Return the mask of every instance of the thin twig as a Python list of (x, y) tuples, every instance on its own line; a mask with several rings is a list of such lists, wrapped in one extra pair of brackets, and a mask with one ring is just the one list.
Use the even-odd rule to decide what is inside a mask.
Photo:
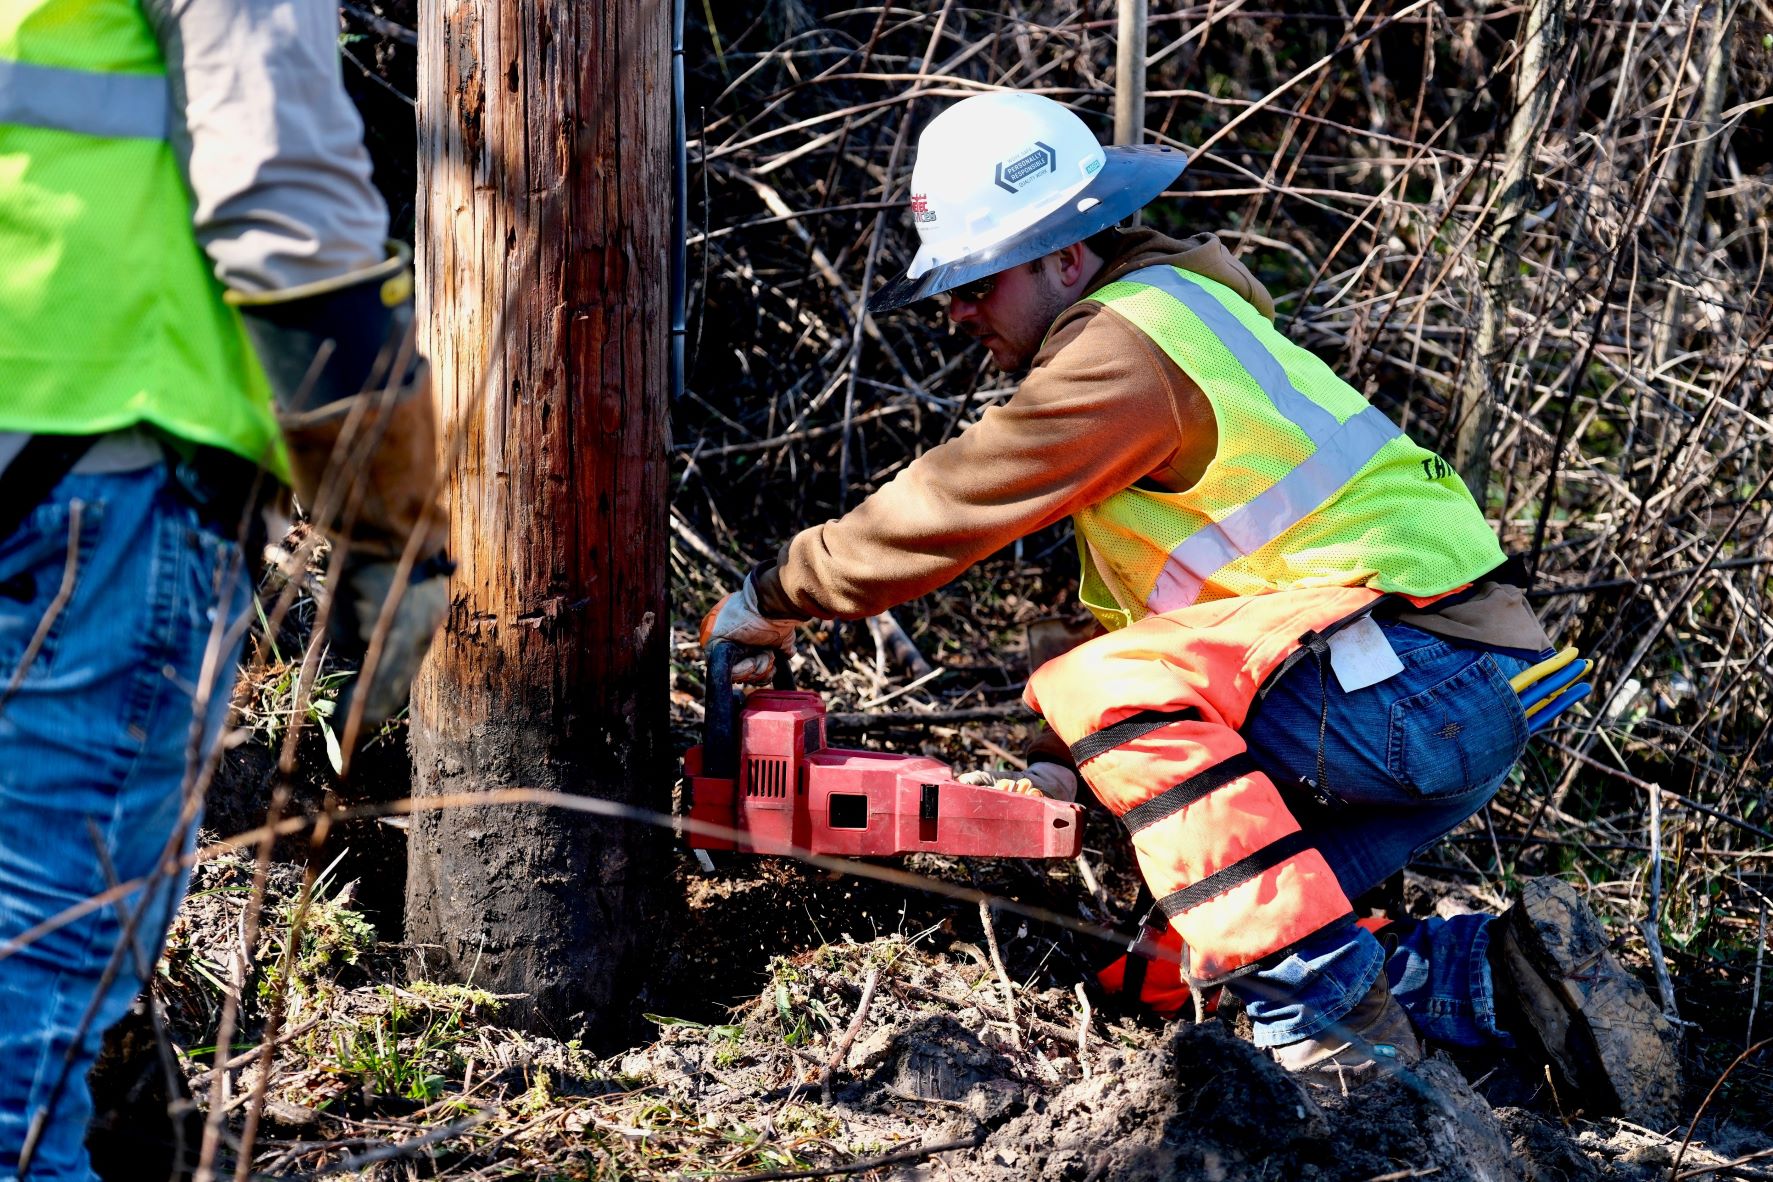
[(359, 1170), (376, 1163), (414, 1156), (420, 1152), (442, 1142), (456, 1138), (485, 1122), (490, 1114), (482, 1112), (403, 1141), (387, 1143), (362, 1153), (344, 1158), (333, 1164), (303, 1176), (308, 1179), (316, 1179)]
[(1659, 789), (1649, 793), (1648, 826), (1650, 857), (1650, 885), (1645, 917), (1639, 925), (1649, 951), (1656, 977), (1665, 1016), (1678, 1025), (1681, 1021), (1668, 968), (1659, 937), (1662, 885), (1661, 793)]
[(0, 695), (0, 713), (4, 710), (40, 654), (50, 632), (73, 593), (80, 565), (80, 539), (85, 506), (84, 502), (76, 498), (69, 502), (68, 544), (61, 577), (56, 593), (37, 623), (5, 689)]
[(1767, 1148), (1748, 1153), (1728, 1161), (1680, 1172), (1675, 1175), (1676, 1182), (1686, 1179), (1734, 1169), (1743, 1165), (1773, 1157), (1773, 1148)]
[(1013, 1046), (1020, 1048), (1023, 1044), (1022, 1033), (1017, 1019), (1014, 986), (1005, 968), (1001, 955), (991, 914), (990, 901), (981, 900), (979, 904), (980, 917), (994, 969), (1003, 991)]
[(1731, 1062), (1712, 1085), (1693, 1116), (1670, 1170), (1670, 1179), (1677, 1179), (1681, 1176), (1680, 1167), (1700, 1119), (1719, 1090), (1736, 1068), (1761, 1049), (1773, 1043), (1773, 1037), (1749, 1046)]
[(1745, 1047), (1753, 1045), (1754, 1027), (1760, 1004), (1763, 966), (1767, 943), (1768, 929), (1768, 899), (1764, 894), (1760, 899), (1758, 911), (1758, 934), (1752, 992), (1747, 1021), (1747, 1027), (1745, 1035)]
[(346, 0), (341, 0), (340, 9), (358, 20), (382, 37), (410, 46), (418, 46), (418, 37), (416, 31), (374, 13)]
[(880, 974), (879, 967), (872, 967), (868, 971), (854, 1015), (841, 1040), (827, 1060), (821, 1073), (820, 1082), (822, 1102), (828, 1106), (831, 1102), (830, 1080), (833, 1071), (844, 1063), (850, 1048), (866, 1022), (874, 997)]
[(1088, 1080), (1091, 1076), (1091, 1069), (1088, 1056), (1088, 1041), (1093, 1011), (1083, 983), (1079, 981), (1074, 983), (1074, 992), (1080, 1008), (1077, 1035), (1077, 1056), (1083, 1079)]

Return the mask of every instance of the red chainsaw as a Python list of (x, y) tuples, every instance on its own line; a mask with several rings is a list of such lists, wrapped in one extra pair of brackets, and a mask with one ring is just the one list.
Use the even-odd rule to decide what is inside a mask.
[(886, 857), (922, 852), (978, 857), (1071, 858), (1081, 851), (1082, 808), (1074, 803), (957, 782), (950, 767), (932, 758), (828, 747), (825, 707), (818, 693), (795, 690), (783, 656), (776, 659), (776, 687), (741, 696), (730, 676), (740, 646), (721, 641), (708, 651), (704, 742), (685, 753), (686, 777), (691, 793), (690, 818), (740, 831), (737, 841), (691, 832), (686, 837), (691, 848), (775, 854), (806, 852), (835, 856)]

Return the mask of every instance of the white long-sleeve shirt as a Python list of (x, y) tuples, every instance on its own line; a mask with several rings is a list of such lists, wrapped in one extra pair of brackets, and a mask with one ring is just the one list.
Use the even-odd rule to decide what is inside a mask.
[(166, 57), (174, 111), (172, 143), (192, 192), (194, 232), (225, 287), (255, 293), (297, 286), (373, 266), (383, 260), (388, 221), (386, 207), (374, 187), (360, 119), (342, 86), (337, 9), (329, 0), (141, 0)]

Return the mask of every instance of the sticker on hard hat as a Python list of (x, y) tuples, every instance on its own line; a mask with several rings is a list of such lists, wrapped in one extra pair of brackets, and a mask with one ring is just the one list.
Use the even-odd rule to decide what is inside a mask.
[(1057, 155), (1053, 148), (1037, 141), (1030, 150), (1009, 160), (1001, 161), (996, 165), (995, 182), (998, 186), (1012, 193), (1017, 193), (1023, 183), (1048, 172), (1056, 171)]
[(922, 224), (933, 223), (938, 219), (936, 213), (928, 208), (927, 194), (913, 193), (910, 198), (910, 208), (915, 222)]

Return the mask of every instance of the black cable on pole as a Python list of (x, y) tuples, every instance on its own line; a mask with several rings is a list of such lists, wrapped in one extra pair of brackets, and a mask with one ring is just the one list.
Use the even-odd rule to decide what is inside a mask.
[(686, 385), (687, 241), (687, 210), (688, 198), (686, 118), (684, 104), (684, 0), (673, 0), (673, 32), (671, 58), (673, 94), (673, 186), (670, 363), (671, 395), (673, 402), (681, 398)]

